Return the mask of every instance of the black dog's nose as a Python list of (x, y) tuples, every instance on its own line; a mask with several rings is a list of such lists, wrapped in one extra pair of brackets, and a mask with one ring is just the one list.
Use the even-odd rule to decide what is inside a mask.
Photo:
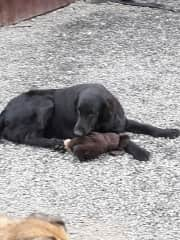
[(82, 130), (76, 129), (74, 131), (75, 136), (79, 136), (79, 137), (84, 135), (84, 132)]

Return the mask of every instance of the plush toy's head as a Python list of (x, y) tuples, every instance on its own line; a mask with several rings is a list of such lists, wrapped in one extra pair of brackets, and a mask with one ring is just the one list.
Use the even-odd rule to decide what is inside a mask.
[(89, 160), (97, 157), (101, 154), (108, 152), (110, 152), (116, 150), (123, 150), (127, 145), (129, 141), (129, 137), (127, 135), (123, 134), (124, 135), (113, 133), (101, 133), (93, 132), (89, 135), (80, 137), (73, 138), (72, 140), (68, 139), (64, 142), (66, 149), (70, 150), (74, 155), (78, 157), (80, 161)]

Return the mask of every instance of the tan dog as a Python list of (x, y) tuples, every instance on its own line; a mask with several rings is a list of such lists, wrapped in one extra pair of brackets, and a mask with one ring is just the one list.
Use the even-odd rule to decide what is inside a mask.
[(0, 240), (69, 240), (69, 238), (67, 234), (65, 229), (65, 225), (63, 221), (46, 215), (40, 214), (33, 214), (28, 217), (23, 219), (17, 219), (9, 218), (5, 216), (0, 216)]

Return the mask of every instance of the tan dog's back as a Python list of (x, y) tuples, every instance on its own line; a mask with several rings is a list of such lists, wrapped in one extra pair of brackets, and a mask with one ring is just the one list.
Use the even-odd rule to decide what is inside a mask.
[(10, 224), (14, 221), (12, 219), (4, 215), (0, 215), (0, 229), (8, 225), (9, 224)]
[(0, 239), (3, 240), (68, 240), (68, 236), (64, 228), (65, 227), (58, 224), (49, 222), (48, 220), (42, 218), (30, 217), (20, 220), (16, 220), (9, 218), (5, 216), (0, 216)]

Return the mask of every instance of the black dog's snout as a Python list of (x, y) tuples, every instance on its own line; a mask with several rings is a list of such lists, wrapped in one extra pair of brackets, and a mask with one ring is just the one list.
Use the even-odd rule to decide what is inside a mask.
[(73, 131), (74, 135), (79, 137), (82, 136), (87, 135), (88, 131), (88, 125), (84, 124), (87, 123), (81, 119), (82, 120), (77, 121), (77, 122), (75, 126)]
[(74, 132), (75, 136), (79, 136), (78, 137), (85, 135), (83, 130), (81, 129), (75, 129)]

